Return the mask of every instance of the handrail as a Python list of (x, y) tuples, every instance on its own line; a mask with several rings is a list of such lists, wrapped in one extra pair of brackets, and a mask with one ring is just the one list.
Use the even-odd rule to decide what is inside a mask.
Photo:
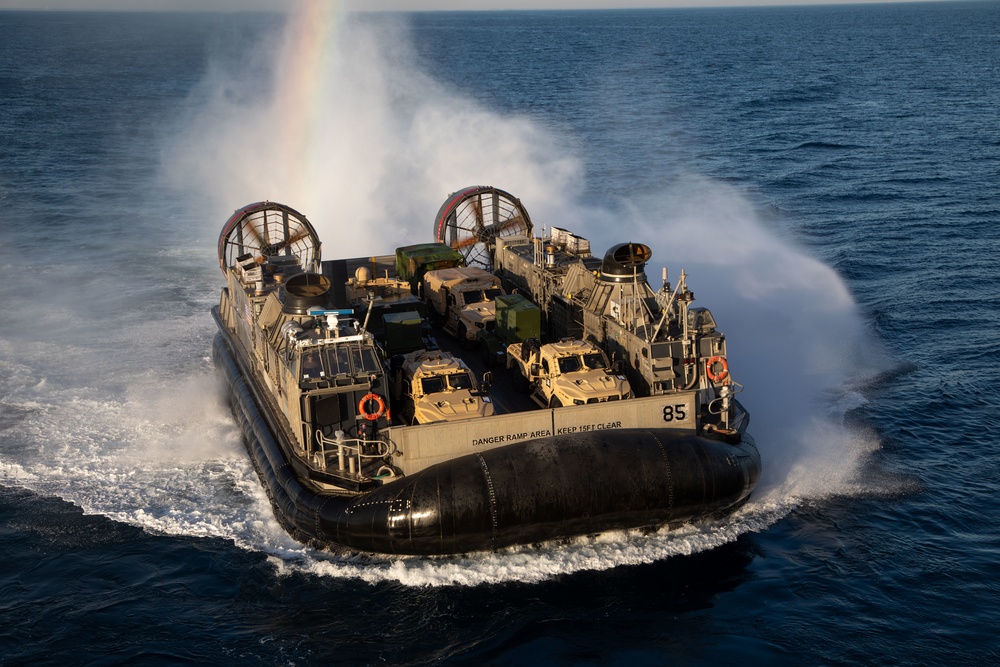
[[(319, 459), (323, 470), (327, 470), (327, 448), (336, 449), (337, 467), (338, 472), (346, 472), (352, 475), (361, 473), (361, 467), (364, 460), (373, 459), (383, 459), (392, 453), (391, 444), (384, 440), (369, 440), (361, 438), (328, 438), (318, 429), (316, 434), (316, 440), (319, 445)], [(364, 450), (374, 446), (373, 454)]]
[[(733, 381), (724, 385), (720, 388), (718, 396), (707, 404), (706, 411), (710, 414), (724, 417), (725, 424), (730, 428), (738, 430), (740, 424), (747, 413), (734, 397), (743, 390), (743, 385)], [(731, 422), (737, 410), (741, 412), (734, 426)]]

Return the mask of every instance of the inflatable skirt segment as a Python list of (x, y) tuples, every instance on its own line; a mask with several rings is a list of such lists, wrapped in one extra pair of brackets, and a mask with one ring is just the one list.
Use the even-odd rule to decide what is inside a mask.
[(760, 476), (760, 457), (752, 438), (745, 433), (737, 445), (690, 435), (678, 435), (666, 429), (624, 429), (535, 439), (463, 456), (394, 480), (360, 496), (346, 496), (316, 491), (303, 484), (293, 472), (220, 335), (212, 348), (214, 357), (225, 378), (235, 416), (243, 432), (247, 448), (282, 524), (298, 539), (328, 547), (388, 554), (441, 555), (483, 551), (620, 529), (658, 526), (721, 514), (744, 503)]

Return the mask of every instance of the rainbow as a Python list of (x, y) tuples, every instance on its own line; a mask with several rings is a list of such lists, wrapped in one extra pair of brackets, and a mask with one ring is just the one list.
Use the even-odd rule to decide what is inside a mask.
[(284, 36), (285, 46), (276, 74), (278, 83), (273, 104), (275, 122), (279, 124), (275, 131), (282, 154), (290, 157), (285, 168), (290, 171), (288, 182), (292, 188), (303, 188), (308, 181), (307, 174), (316, 172), (322, 156), (317, 139), (321, 134), (324, 121), (322, 112), (329, 100), (328, 90), (336, 55), (335, 46), (338, 29), (343, 13), (339, 0), (299, 0), (291, 12)]

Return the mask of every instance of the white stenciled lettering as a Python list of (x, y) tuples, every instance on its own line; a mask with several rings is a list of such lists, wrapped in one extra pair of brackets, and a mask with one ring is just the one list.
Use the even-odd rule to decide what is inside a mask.
[(502, 433), (497, 435), (480, 438), (476, 438), (472, 440), (472, 446), (476, 447), (477, 446), (497, 444), (505, 441), (505, 437)]
[(606, 422), (586, 424), (575, 426), (571, 426), (561, 427), (556, 430), (556, 435), (562, 435), (580, 432), (589, 432), (601, 430), (617, 429), (622, 428), (622, 421), (616, 421), (614, 422)]

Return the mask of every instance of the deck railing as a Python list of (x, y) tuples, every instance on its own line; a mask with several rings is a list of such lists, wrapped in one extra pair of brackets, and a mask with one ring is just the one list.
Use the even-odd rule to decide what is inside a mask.
[(338, 435), (332, 438), (325, 435), (318, 429), (315, 437), (318, 448), (315, 459), (319, 469), (323, 471), (329, 471), (333, 462), (333, 469), (340, 473), (363, 476), (362, 469), (365, 461), (377, 459), (384, 460), (391, 452), (391, 446), (389, 442), (382, 440), (370, 440), (362, 438), (345, 438), (340, 431)]

